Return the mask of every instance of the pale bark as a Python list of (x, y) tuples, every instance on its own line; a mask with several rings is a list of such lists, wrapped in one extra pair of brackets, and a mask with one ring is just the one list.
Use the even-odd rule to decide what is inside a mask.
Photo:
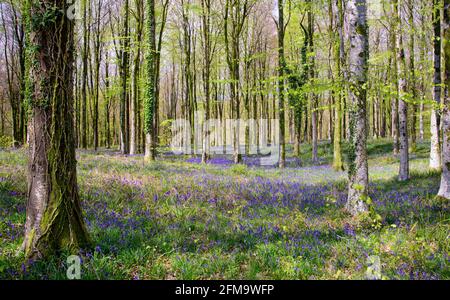
[(209, 158), (210, 132), (209, 124), (210, 114), (210, 109), (211, 87), (210, 82), (212, 57), (211, 28), (211, 0), (202, 0), (201, 4), (202, 6), (202, 18), (203, 36), (204, 58), (203, 83), (204, 90), (205, 96), (205, 117), (203, 129), (202, 161), (202, 163), (206, 163)]
[(397, 45), (396, 36), (399, 34), (397, 30), (399, 24), (398, 15), (398, 9), (397, 0), (392, 0), (392, 9), (391, 18), (392, 22), (390, 32), (390, 44), (392, 56), (391, 55), (392, 67), (393, 65), (392, 77), (393, 85), (396, 91), (396, 96), (392, 98), (391, 107), (391, 122), (392, 134), (394, 146), (394, 155), (398, 155), (400, 150), (399, 131), (399, 113), (398, 90), (398, 66), (396, 61), (398, 53), (397, 49)]
[(433, 170), (441, 170), (442, 163), (441, 162), (440, 135), (440, 121), (439, 119), (441, 99), (441, 85), (442, 81), (441, 72), (441, 22), (439, 4), (440, 0), (434, 0), (433, 5), (434, 12), (433, 13), (434, 41), (434, 79), (433, 94), (434, 104), (431, 113), (431, 123), (430, 127), (431, 133), (430, 167)]
[(409, 82), (410, 90), (414, 103), (412, 103), (411, 129), (411, 138), (410, 149), (411, 153), (417, 152), (417, 116), (419, 107), (416, 103), (417, 95), (418, 95), (416, 85), (416, 73), (415, 66), (416, 68), (415, 59), (415, 38), (414, 31), (415, 27), (414, 8), (414, 0), (408, 0), (407, 4), (408, 8), (409, 22), (408, 20), (410, 31), (409, 40), (409, 61), (410, 77)]
[(350, 128), (349, 173), (349, 190), (348, 199), (346, 207), (349, 212), (354, 215), (367, 211), (368, 207), (366, 202), (368, 191), (367, 129), (366, 110), (367, 87), (368, 49), (367, 5), (365, 0), (352, 0), (347, 2), (347, 7), (349, 18), (349, 33), (350, 45), (349, 62), (350, 102), (349, 106)]
[[(424, 122), (425, 99), (426, 93), (425, 83), (426, 79), (426, 72), (425, 53), (427, 46), (426, 37), (423, 33), (420, 40), (420, 50), (419, 54), (420, 58), (420, 94), (421, 100), (420, 98), (419, 117), (419, 137), (420, 141), (424, 140), (425, 131)], [(425, 16), (421, 15), (421, 27), (425, 26), (426, 24)], [(424, 9), (425, 4), (422, 4), (421, 9)]]
[(135, 41), (136, 47), (135, 46), (134, 66), (132, 82), (132, 95), (130, 105), (130, 154), (133, 155), (138, 152), (138, 129), (137, 122), (139, 110), (139, 81), (141, 58), (143, 27), (143, 0), (137, 0), (136, 3), (136, 27), (137, 25)]
[(399, 27), (396, 37), (397, 51), (398, 55), (396, 63), (397, 63), (398, 77), (398, 87), (399, 119), (399, 142), (400, 150), (399, 148), (400, 158), (399, 181), (405, 181), (409, 179), (409, 152), (408, 129), (408, 106), (404, 98), (407, 91), (406, 70), (405, 50), (403, 46), (402, 18), (401, 9), (398, 9), (398, 0), (396, 0), (394, 4), (396, 6), (398, 29)]
[(444, 81), (445, 87), (445, 91), (443, 111), (443, 127), (444, 135), (442, 153), (442, 158), (443, 162), (442, 169), (442, 173), (440, 189), (438, 195), (446, 199), (450, 199), (450, 100), (449, 96), (450, 76), (450, 0), (444, 0), (444, 17), (443, 22), (444, 50), (445, 72)]
[[(424, 136), (425, 132), (424, 127), (424, 102), (420, 103), (419, 118), (419, 138), (421, 142), (424, 140)], [(422, 100), (423, 102), (423, 99)]]

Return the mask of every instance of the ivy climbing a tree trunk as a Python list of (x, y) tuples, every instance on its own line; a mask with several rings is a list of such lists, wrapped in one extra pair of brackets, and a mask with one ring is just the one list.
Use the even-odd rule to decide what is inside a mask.
[(285, 85), (284, 72), (286, 68), (285, 52), (284, 47), (284, 43), (286, 27), (287, 25), (284, 20), (284, 4), (282, 0), (278, 0), (278, 20), (276, 23), (278, 31), (278, 94), (279, 124), (280, 131), (279, 140), (280, 149), (279, 168), (285, 168), (286, 155), (285, 136), (285, 103), (284, 99), (285, 89)]
[(129, 23), (129, 0), (125, 0), (124, 7), (124, 21), (122, 37), (123, 41), (121, 41), (121, 54), (120, 71), (121, 81), (120, 116), (120, 150), (123, 155), (129, 154), (129, 124), (128, 120), (129, 114), (129, 107), (128, 103), (129, 97), (128, 93), (129, 61), (130, 32)]
[(74, 32), (73, 21), (68, 18), (65, 12), (70, 4), (65, 0), (27, 0), (27, 75), (28, 80), (26, 93), (31, 109), (29, 128), (30, 143), (29, 158), (27, 214), (23, 247), (27, 257), (39, 258), (47, 256), (59, 251), (71, 251), (75, 253), (81, 247), (88, 245), (89, 240), (82, 214), (77, 184), (73, 112), (73, 94)]
[(156, 139), (153, 123), (154, 123), (156, 91), (156, 73), (155, 69), (156, 43), (156, 32), (155, 9), (155, 0), (148, 0), (148, 18), (147, 22), (148, 31), (149, 47), (147, 57), (147, 77), (146, 95), (144, 103), (144, 129), (146, 137), (145, 146), (145, 160), (150, 161), (155, 161)]
[(369, 54), (368, 35), (367, 12), (367, 5), (365, 0), (353, 0), (348, 2), (347, 6), (349, 14), (349, 36), (350, 40), (349, 67), (350, 100), (349, 109), (350, 133), (350, 143), (348, 156), (349, 162), (349, 190), (348, 199), (346, 207), (351, 214), (356, 215), (367, 211), (368, 207), (366, 201), (368, 193), (368, 167), (367, 144), (367, 123), (366, 119), (367, 83), (368, 60)]
[(342, 4), (342, 0), (336, 0), (336, 18), (338, 34), (333, 34), (334, 38), (334, 52), (336, 67), (338, 86), (337, 98), (335, 112), (334, 144), (333, 159), (333, 166), (334, 170), (339, 171), (345, 170), (344, 169), (342, 158), (342, 111), (342, 102), (345, 101), (344, 94), (344, 88), (342, 84), (343, 80), (343, 76), (342, 67), (344, 63), (345, 56), (344, 55), (343, 24), (344, 20), (344, 16)]

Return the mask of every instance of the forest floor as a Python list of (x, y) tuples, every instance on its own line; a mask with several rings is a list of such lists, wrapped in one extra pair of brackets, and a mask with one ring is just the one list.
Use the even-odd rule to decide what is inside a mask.
[[(243, 165), (233, 166), (225, 159), (217, 159), (205, 167), (195, 159), (172, 157), (145, 166), (142, 157), (125, 157), (109, 152), (78, 151), (78, 180), (86, 222), (94, 244), (91, 250), (82, 253), (82, 279), (364, 279), (374, 257), (380, 259), (382, 276), (386, 279), (450, 279), (450, 211), (448, 205), (434, 199), (439, 187), (440, 174), (428, 172), (428, 143), (422, 143), (411, 157), (412, 179), (405, 183), (397, 183), (398, 161), (392, 154), (392, 143), (384, 140), (370, 143), (370, 194), (374, 209), (366, 220), (357, 220), (344, 211), (347, 184), (345, 172), (334, 172), (329, 165), (332, 157), (332, 147), (322, 143), (319, 154), (323, 159), (320, 166), (314, 166), (309, 162), (310, 148), (304, 144), (302, 167), (295, 166), (282, 170)], [(26, 152), (22, 150), (0, 151), (0, 279), (66, 279), (65, 259), (57, 258), (25, 264), (19, 250), (23, 237), (26, 201)]]

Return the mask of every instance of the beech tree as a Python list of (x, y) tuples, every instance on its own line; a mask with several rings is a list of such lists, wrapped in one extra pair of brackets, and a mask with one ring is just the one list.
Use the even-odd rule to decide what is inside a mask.
[[(333, 157), (328, 163), (336, 171), (349, 170), (354, 181), (365, 182), (364, 173), (364, 140), (388, 143), (399, 160), (399, 181), (410, 179), (410, 154), (424, 147), (424, 143), (430, 143), (430, 169), (444, 170), (443, 140), (445, 91), (441, 76), (444, 52), (440, 50), (445, 41), (441, 35), (445, 25), (441, 19), (444, 0), (384, 0), (380, 2), (329, 0), (320, 2), (308, 0), (225, 0), (221, 1), (199, 0), (119, 0), (81, 0), (80, 16), (74, 27), (74, 133), (77, 146), (87, 151), (119, 151), (124, 155), (145, 155), (145, 160), (155, 160), (158, 154), (170, 153), (170, 138), (177, 133), (171, 126), (176, 121), (184, 118), (191, 126), (184, 129), (180, 144), (186, 155), (207, 163), (218, 149), (236, 163), (244, 162), (243, 158), (264, 157), (267, 147), (280, 146), (279, 168), (287, 168), (294, 164), (317, 164)], [(29, 110), (22, 82), (30, 76), (25, 71), (25, 9), (27, 1), (8, 0), (1, 3), (0, 45), (0, 133), (11, 139), (15, 147), (25, 145)], [(367, 40), (362, 41), (361, 30), (349, 20), (362, 21), (361, 5), (371, 12), (365, 21), (371, 25)], [(370, 44), (371, 59), (365, 64), (359, 52), (366, 43)], [(356, 182), (349, 198), (356, 199), (353, 194), (365, 195), (365, 190)], [(349, 165), (345, 164), (342, 151), (349, 148)], [(366, 121), (365, 133), (359, 121), (364, 113)], [(305, 159), (305, 149), (312, 153)], [(361, 112), (361, 108), (365, 100), (366, 110)]]
[(213, 54), (215, 50), (215, 44), (212, 39), (213, 31), (211, 21), (211, 11), (212, 5), (211, 0), (201, 0), (202, 12), (202, 25), (203, 37), (202, 44), (203, 42), (204, 65), (204, 69), (202, 73), (203, 77), (204, 96), (205, 98), (204, 102), (205, 104), (205, 116), (203, 132), (202, 157), (202, 163), (206, 163), (209, 157), (210, 133), (210, 127), (209, 122), (210, 118), (211, 94), (211, 67), (213, 58)]
[(398, 31), (399, 23), (400, 19), (398, 17), (399, 11), (398, 4), (398, 0), (391, 0), (390, 31), (389, 44), (391, 53), (390, 62), (391, 68), (392, 66), (391, 77), (392, 85), (394, 90), (393, 95), (394, 95), (391, 100), (391, 129), (394, 145), (393, 150), (395, 155), (399, 154), (400, 150), (399, 129), (399, 92), (398, 88), (399, 84), (398, 75), (398, 63), (395, 61), (398, 57), (397, 40), (396, 38), (400, 32)]
[(27, 28), (27, 46), (29, 50), (27, 58), (27, 96), (31, 107), (29, 129), (30, 138), (27, 215), (25, 229), (25, 237), (23, 246), (28, 257), (39, 257), (63, 250), (75, 251), (89, 243), (89, 239), (81, 210), (80, 199), (78, 194), (73, 116), (73, 96), (74, 24), (67, 16), (66, 12), (70, 3), (65, 0), (27, 0), (26, 4)]
[(148, 43), (149, 49), (147, 55), (147, 77), (146, 96), (144, 104), (144, 128), (146, 137), (145, 148), (145, 156), (146, 160), (155, 160), (156, 152), (156, 136), (154, 128), (155, 103), (156, 101), (156, 39), (155, 0), (149, 0), (147, 4), (148, 14), (147, 26), (148, 34)]
[(398, 74), (397, 78), (398, 86), (398, 94), (399, 130), (400, 161), (399, 180), (401, 181), (405, 181), (409, 179), (409, 151), (408, 128), (408, 106), (406, 101), (404, 98), (407, 92), (406, 65), (405, 51), (403, 43), (402, 18), (401, 9), (398, 8), (399, 4), (399, 0), (396, 0), (394, 4), (395, 9), (394, 10), (397, 14), (398, 31), (396, 35), (396, 44), (398, 56), (396, 60), (397, 62), (397, 68)]
[(81, 54), (82, 58), (82, 68), (81, 99), (80, 107), (81, 111), (80, 115), (81, 117), (81, 124), (80, 128), (81, 136), (81, 148), (87, 149), (88, 145), (87, 138), (87, 121), (87, 91), (88, 69), (88, 56), (89, 40), (90, 32), (88, 24), (90, 17), (90, 6), (87, 0), (82, 0), (83, 20), (82, 19), (83, 26), (83, 49)]
[(278, 0), (278, 19), (276, 23), (278, 31), (278, 91), (279, 102), (278, 100), (279, 118), (280, 135), (279, 139), (280, 149), (280, 154), (279, 167), (284, 169), (286, 160), (285, 131), (285, 103), (284, 99), (285, 95), (285, 72), (286, 68), (285, 47), (285, 43), (284, 43), (286, 28), (289, 23), (288, 19), (285, 23), (284, 14), (284, 5), (283, 0)]
[(129, 66), (129, 51), (130, 39), (129, 32), (130, 34), (129, 23), (129, 0), (125, 0), (124, 6), (123, 8), (124, 12), (124, 16), (122, 28), (122, 37), (120, 41), (120, 63), (121, 85), (120, 112), (120, 150), (122, 154), (129, 154), (129, 120), (128, 122), (129, 114), (129, 98), (128, 94)]
[[(314, 41), (314, 35), (315, 21), (313, 9), (313, 2), (310, 0), (306, 0), (307, 10), (307, 26), (309, 46), (308, 48), (309, 58), (308, 65), (310, 85), (314, 83), (316, 69)], [(312, 153), (312, 162), (317, 163), (319, 158), (318, 155), (318, 130), (319, 132), (318, 123), (318, 98), (315, 92), (313, 91), (309, 94), (310, 99), (311, 115), (311, 119)]]
[(350, 144), (348, 156), (349, 160), (349, 193), (346, 207), (349, 212), (353, 214), (358, 214), (368, 210), (367, 200), (368, 190), (368, 172), (366, 110), (368, 58), (369, 56), (367, 13), (367, 4), (365, 0), (352, 0), (347, 2), (348, 15), (350, 51), (349, 52), (349, 78), (350, 89), (349, 98)]
[(443, 170), (442, 175), (440, 189), (438, 195), (450, 201), (450, 100), (449, 96), (450, 80), (450, 0), (445, 0), (443, 8), (444, 12), (443, 25), (444, 61), (445, 68), (444, 83), (445, 91), (443, 101), (444, 101), (443, 110), (443, 133), (444, 137), (443, 141), (442, 156), (443, 163), (442, 166)]
[(336, 8), (336, 27), (339, 34), (333, 33), (334, 55), (336, 67), (336, 75), (339, 88), (337, 93), (337, 97), (335, 106), (334, 135), (333, 168), (338, 171), (342, 170), (344, 169), (342, 155), (342, 150), (341, 146), (342, 142), (342, 113), (343, 101), (345, 101), (345, 95), (343, 85), (344, 78), (343, 73), (343, 67), (345, 59), (344, 46), (344, 39), (343, 28), (344, 16), (342, 0), (335, 0), (335, 6), (331, 6)]
[(442, 81), (441, 68), (442, 61), (441, 60), (441, 46), (442, 48), (441, 39), (441, 0), (433, 0), (433, 23), (434, 37), (433, 41), (434, 53), (433, 60), (434, 58), (434, 70), (433, 93), (434, 104), (431, 111), (431, 123), (430, 127), (431, 133), (430, 167), (433, 170), (441, 170), (442, 164), (441, 160), (440, 129), (440, 115), (441, 95), (442, 91), (441, 86)]
[(232, 108), (232, 113), (234, 122), (233, 127), (233, 136), (234, 162), (237, 164), (242, 162), (242, 155), (240, 149), (240, 117), (241, 119), (240, 108), (241, 104), (240, 99), (239, 84), (241, 75), (240, 72), (240, 61), (241, 57), (240, 42), (241, 37), (245, 23), (254, 5), (254, 0), (226, 0), (225, 4), (224, 19), (224, 33), (225, 41), (226, 57), (230, 75), (230, 92)]

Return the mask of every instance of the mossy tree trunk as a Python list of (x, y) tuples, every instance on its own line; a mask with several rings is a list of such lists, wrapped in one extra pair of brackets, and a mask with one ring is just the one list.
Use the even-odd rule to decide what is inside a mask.
[(334, 140), (333, 143), (334, 144), (333, 167), (336, 171), (342, 171), (344, 168), (342, 158), (342, 101), (345, 101), (342, 84), (343, 82), (343, 78), (342, 67), (344, 62), (345, 56), (344, 52), (343, 29), (344, 14), (343, 13), (342, 0), (336, 0), (336, 26), (339, 34), (333, 34), (334, 40), (334, 55), (336, 63), (336, 67), (337, 79), (339, 87), (335, 108)]
[(136, 0), (135, 5), (136, 13), (134, 14), (136, 27), (134, 42), (135, 47), (134, 52), (133, 68), (132, 83), (132, 95), (130, 103), (130, 155), (136, 155), (139, 151), (139, 136), (138, 119), (140, 103), (139, 104), (140, 93), (139, 84), (141, 69), (140, 70), (141, 59), (142, 41), (144, 25), (144, 4), (143, 0)]
[(156, 23), (159, 24), (158, 28), (155, 27), (155, 41), (156, 45), (155, 60), (155, 88), (154, 113), (153, 124), (154, 128), (153, 130), (155, 138), (152, 140), (153, 146), (153, 156), (156, 157), (157, 155), (157, 147), (160, 143), (159, 138), (160, 127), (159, 112), (160, 100), (159, 102), (160, 90), (160, 77), (161, 55), (163, 43), (163, 38), (167, 21), (167, 18), (169, 10), (170, 0), (161, 1), (161, 6), (159, 10), (158, 8), (159, 21)]
[(284, 95), (285, 91), (284, 72), (286, 68), (285, 52), (284, 48), (285, 30), (287, 25), (284, 20), (284, 4), (282, 0), (278, 0), (278, 20), (277, 24), (278, 34), (278, 95), (279, 122), (280, 133), (279, 138), (280, 151), (279, 166), (281, 168), (285, 168), (286, 153), (285, 148), (285, 106)]
[(301, 72), (297, 73), (287, 66), (285, 71), (288, 78), (289, 88), (288, 87), (289, 105), (293, 108), (294, 124), (294, 157), (300, 158), (301, 153), (302, 131), (302, 114), (305, 109), (305, 104), (306, 98), (305, 94), (302, 90), (308, 79), (309, 73), (307, 57), (309, 42), (308, 32), (304, 25), (300, 22), (300, 26), (304, 34), (303, 43), (300, 51), (301, 63)]
[(77, 184), (73, 112), (73, 68), (74, 58), (73, 23), (65, 14), (70, 3), (64, 0), (27, 0), (27, 35), (28, 39), (27, 64), (27, 94), (31, 109), (29, 128), (30, 144), (29, 155), (28, 192), (27, 215), (25, 229), (24, 249), (27, 257), (44, 257), (59, 251), (75, 251), (88, 244), (89, 240), (82, 214)]
[(350, 143), (348, 156), (349, 162), (349, 190), (348, 199), (346, 207), (349, 212), (354, 215), (367, 211), (368, 207), (366, 201), (368, 193), (368, 168), (367, 145), (367, 122), (366, 118), (367, 92), (367, 77), (369, 52), (368, 37), (367, 10), (367, 5), (365, 0), (352, 0), (348, 2), (347, 7), (349, 14), (349, 37), (350, 41), (349, 64), (349, 76), (350, 92), (349, 99)]
[(125, 0), (124, 7), (124, 18), (123, 31), (121, 39), (121, 56), (120, 69), (121, 85), (120, 108), (120, 150), (123, 155), (129, 154), (129, 145), (130, 147), (129, 138), (129, 125), (128, 121), (129, 115), (129, 99), (128, 90), (129, 68), (129, 53), (130, 39), (129, 16), (129, 0)]
[(146, 137), (145, 146), (145, 160), (150, 161), (155, 160), (156, 143), (156, 139), (154, 127), (154, 115), (158, 112), (155, 112), (156, 90), (156, 73), (155, 69), (156, 61), (156, 31), (155, 8), (155, 0), (148, 0), (148, 16), (147, 23), (149, 48), (147, 55), (147, 78), (146, 95), (144, 103), (144, 129)]

